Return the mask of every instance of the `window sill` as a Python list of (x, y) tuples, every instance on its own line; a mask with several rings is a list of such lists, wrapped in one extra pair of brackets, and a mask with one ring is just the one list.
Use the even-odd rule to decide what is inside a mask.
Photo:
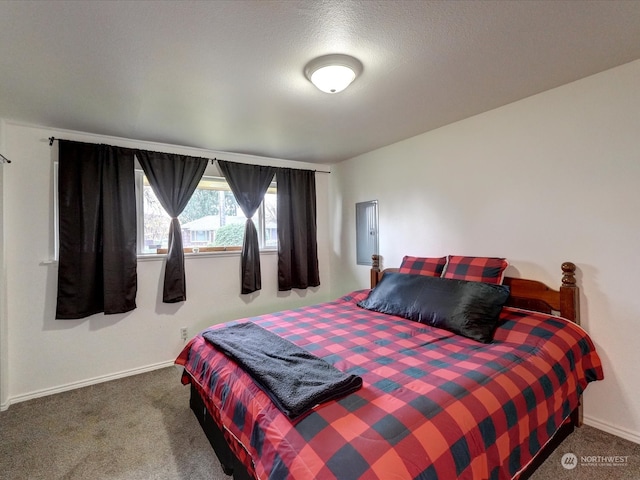
[[(191, 247), (183, 249), (185, 254), (191, 254), (208, 253), (231, 252), (239, 252), (242, 250), (242, 246), (237, 246), (227, 247), (222, 246), (220, 247)], [(166, 248), (158, 248), (156, 254), (168, 254), (168, 249)]]
[[(196, 253), (190, 252), (185, 252), (185, 259), (189, 260), (197, 258), (210, 258), (232, 256), (240, 257), (241, 253), (241, 250), (222, 250), (220, 251), (201, 252)], [(164, 260), (166, 257), (166, 253), (159, 253), (157, 254), (138, 254), (137, 259), (139, 262)], [(277, 255), (277, 249), (265, 249), (260, 251), (261, 255)]]

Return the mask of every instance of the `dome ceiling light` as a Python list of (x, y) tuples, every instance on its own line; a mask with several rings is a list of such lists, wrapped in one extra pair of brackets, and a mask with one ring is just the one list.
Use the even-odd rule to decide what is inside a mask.
[(304, 71), (307, 78), (321, 91), (332, 94), (340, 92), (348, 87), (363, 70), (363, 65), (358, 59), (344, 54), (330, 54), (313, 59), (306, 65)]

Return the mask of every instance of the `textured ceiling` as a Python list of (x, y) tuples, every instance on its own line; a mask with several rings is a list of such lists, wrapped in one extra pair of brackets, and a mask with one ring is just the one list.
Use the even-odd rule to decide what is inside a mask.
[[(337, 162), (630, 61), (640, 58), (640, 1), (533, 1), (212, 1), (208, 2), (36, 1), (0, 1), (0, 117), (46, 126), (223, 151), (323, 163)], [(347, 53), (360, 59), (365, 67), (361, 76), (344, 92), (334, 95), (322, 93), (307, 81), (302, 70), (311, 58), (330, 53)]]

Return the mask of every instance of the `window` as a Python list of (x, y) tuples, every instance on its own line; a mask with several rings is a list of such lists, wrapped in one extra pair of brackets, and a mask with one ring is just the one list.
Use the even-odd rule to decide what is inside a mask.
[[(203, 176), (187, 206), (179, 217), (182, 230), (183, 248), (189, 253), (196, 249), (200, 251), (217, 250), (236, 250), (242, 247), (246, 218), (237, 203), (225, 179), (219, 177)], [(162, 207), (142, 171), (136, 171), (136, 190), (138, 209), (143, 214), (138, 216), (138, 254), (162, 253), (168, 246), (169, 216)], [(264, 200), (253, 218), (258, 234), (261, 249), (273, 249), (277, 247), (276, 203), (277, 199), (276, 183), (273, 182), (265, 195)]]

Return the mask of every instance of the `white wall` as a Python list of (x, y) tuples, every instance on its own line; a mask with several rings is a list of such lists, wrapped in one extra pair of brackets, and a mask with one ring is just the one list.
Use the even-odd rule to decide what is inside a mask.
[(330, 169), (325, 165), (311, 165), (281, 160), (214, 152), (23, 125), (6, 120), (2, 125), (4, 136), (4, 154), (12, 160), (11, 165), (3, 167), (2, 202), (3, 221), (6, 276), (7, 315), (3, 323), (0, 309), (0, 333), (9, 332), (7, 347), (2, 343), (2, 363), (8, 362), (7, 394), (2, 399), (2, 406), (37, 396), (166, 365), (172, 362), (181, 349), (180, 328), (187, 327), (192, 335), (214, 323), (329, 300), (328, 174), (317, 173), (318, 239), (321, 286), (313, 289), (283, 293), (277, 292), (277, 254), (262, 254), (262, 290), (250, 295), (240, 295), (240, 258), (238, 253), (229, 254), (188, 256), (186, 260), (187, 302), (175, 304), (162, 304), (163, 260), (139, 260), (137, 308), (126, 314), (105, 316), (101, 314), (80, 320), (55, 320), (57, 265), (49, 261), (53, 253), (53, 197), (52, 166), (57, 154), (57, 145), (49, 146), (48, 137), (125, 146), (250, 163), (323, 170)]
[(507, 257), (512, 262), (508, 275), (538, 279), (556, 287), (560, 285), (560, 264), (566, 260), (576, 262), (581, 293), (582, 323), (592, 337), (603, 361), (606, 380), (590, 385), (585, 394), (585, 422), (640, 443), (640, 388), (638, 334), (640, 327), (640, 296), (636, 277), (640, 257), (640, 60), (377, 150), (336, 165), (332, 172), (331, 199), (333, 255), (332, 260), (332, 296), (367, 286), (369, 269), (355, 264), (355, 202), (379, 199), (380, 249), (386, 266), (398, 266), (403, 255), (438, 256), (449, 254)]
[[(6, 310), (6, 281), (5, 258), (4, 218), (4, 167), (8, 168), (8, 164), (0, 165), (0, 406), (7, 403), (8, 395), (8, 330)], [(5, 153), (4, 146), (4, 124), (0, 119), (0, 153)]]

